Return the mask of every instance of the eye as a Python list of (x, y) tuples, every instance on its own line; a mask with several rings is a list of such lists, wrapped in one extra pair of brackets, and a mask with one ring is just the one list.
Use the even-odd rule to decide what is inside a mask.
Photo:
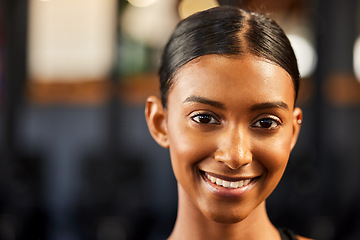
[(218, 124), (220, 123), (216, 118), (209, 114), (196, 114), (195, 116), (191, 117), (192, 120), (198, 123), (203, 124)]
[(266, 129), (271, 130), (278, 128), (281, 124), (280, 120), (275, 119), (271, 118), (264, 118), (255, 122), (252, 126), (254, 127)]

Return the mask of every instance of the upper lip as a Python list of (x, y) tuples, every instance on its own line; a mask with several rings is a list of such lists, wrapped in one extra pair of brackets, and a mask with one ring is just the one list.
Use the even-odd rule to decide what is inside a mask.
[(258, 177), (258, 175), (246, 175), (232, 176), (227, 176), (220, 174), (214, 173), (212, 172), (202, 171), (204, 174), (205, 172), (209, 175), (213, 177), (218, 178), (222, 180), (233, 182), (238, 181), (244, 180), (251, 179)]

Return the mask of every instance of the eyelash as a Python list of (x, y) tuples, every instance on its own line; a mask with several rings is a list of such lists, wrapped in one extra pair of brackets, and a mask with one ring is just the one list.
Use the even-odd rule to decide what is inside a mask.
[[(220, 121), (216, 119), (213, 115), (204, 113), (198, 113), (191, 117), (192, 120), (199, 124), (205, 124), (203, 125), (210, 124), (220, 124)], [(201, 118), (208, 120), (210, 121), (208, 122), (201, 122)]]
[[(270, 116), (272, 117), (268, 117), (257, 120), (254, 124), (251, 125), (252, 127), (259, 128), (267, 130), (274, 130), (281, 126), (282, 124), (281, 120), (278, 118), (274, 116)], [(261, 126), (261, 122), (263, 122), (264, 123), (265, 121), (270, 121), (271, 123), (272, 124), (268, 127), (265, 127)], [(266, 123), (268, 124), (270, 122)], [(275, 126), (272, 125), (275, 124)]]
[[(277, 129), (280, 125), (281, 127), (282, 123), (280, 119), (274, 116), (270, 116), (270, 117), (263, 118), (258, 120), (254, 123), (251, 126), (255, 128), (259, 128), (267, 130), (272, 130)], [(197, 113), (191, 117), (192, 120), (197, 123), (202, 125), (215, 124), (217, 125), (220, 124), (220, 121), (215, 117), (211, 114), (205, 113)], [(270, 124), (268, 123), (272, 124), (268, 127), (261, 126), (261, 124), (265, 124)], [(209, 122), (201, 122), (201, 120), (204, 120)], [(276, 124), (275, 125), (275, 126), (272, 125)], [(267, 121), (269, 122), (264, 122)]]

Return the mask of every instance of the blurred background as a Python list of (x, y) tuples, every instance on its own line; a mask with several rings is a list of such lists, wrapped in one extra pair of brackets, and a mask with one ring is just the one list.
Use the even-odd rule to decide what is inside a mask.
[(144, 117), (144, 101), (149, 94), (158, 94), (157, 71), (161, 50), (178, 21), (194, 12), (219, 5), (232, 5), (264, 13), (277, 20), (289, 36), (297, 56), (302, 77), (300, 98), (298, 104), (304, 111), (304, 122), (298, 143), (292, 154), (283, 180), (267, 202), (270, 219), (278, 226), (290, 228), (297, 233), (319, 239), (334, 239), (351, 240), (360, 239), (360, 0), (314, 0), (127, 0), (0, 0), (0, 240), (31, 239), (69, 240), (92, 239), (100, 240), (165, 239), (171, 231), (176, 217), (177, 195), (176, 182), (172, 173), (168, 151), (157, 146), (148, 133)]

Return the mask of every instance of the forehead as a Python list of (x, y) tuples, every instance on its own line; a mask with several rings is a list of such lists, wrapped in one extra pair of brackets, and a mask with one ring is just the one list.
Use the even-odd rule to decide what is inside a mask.
[(169, 92), (169, 100), (174, 97), (179, 98), (185, 98), (190, 95), (201, 96), (220, 101), (226, 100), (227, 101), (244, 102), (255, 101), (259, 102), (278, 101), (285, 101), (292, 107), (295, 97), (295, 92), (291, 76), (281, 67), (266, 60), (250, 55), (244, 55), (235, 57), (231, 57), (216, 55), (207, 55), (191, 61), (180, 68), (175, 78), (175, 82)]

